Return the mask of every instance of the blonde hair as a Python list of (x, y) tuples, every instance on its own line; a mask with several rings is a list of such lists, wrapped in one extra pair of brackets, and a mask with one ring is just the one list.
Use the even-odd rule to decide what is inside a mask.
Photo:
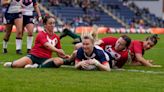
[(98, 40), (98, 32), (97, 34), (98, 27), (95, 25), (93, 25), (92, 30), (91, 32), (86, 31), (88, 30), (83, 30), (81, 34), (81, 38), (82, 40), (87, 38), (92, 40), (94, 44), (94, 42), (97, 40)]

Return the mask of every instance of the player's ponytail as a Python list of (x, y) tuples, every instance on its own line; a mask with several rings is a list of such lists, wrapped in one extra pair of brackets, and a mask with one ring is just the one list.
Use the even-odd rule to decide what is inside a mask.
[(154, 44), (155, 46), (157, 44), (158, 40), (159, 39), (160, 39), (158, 35), (156, 34), (154, 34), (146, 38), (146, 42), (147, 40), (151, 40)]

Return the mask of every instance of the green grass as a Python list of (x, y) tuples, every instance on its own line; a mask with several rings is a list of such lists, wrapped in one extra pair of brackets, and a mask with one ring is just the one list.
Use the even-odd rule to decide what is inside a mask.
[[(62, 67), (57, 69), (18, 69), (4, 68), (1, 63), (0, 66), (0, 92), (164, 92), (164, 65), (163, 58), (164, 48), (164, 35), (160, 35), (160, 39), (158, 44), (152, 49), (146, 52), (145, 54), (145, 58), (151, 59), (155, 60), (155, 64), (161, 64), (163, 67), (161, 68), (151, 68), (140, 66), (130, 66), (126, 65), (124, 68), (128, 70), (128, 69), (132, 69), (143, 70), (148, 71), (163, 72), (158, 74), (146, 73), (139, 72), (119, 71), (106, 72), (100, 71), (81, 71), (71, 68)], [(26, 55), (26, 45), (25, 36), (24, 38), (23, 49), (24, 55), (16, 55), (15, 52), (15, 34), (12, 34), (8, 47), (9, 52), (8, 54), (4, 54), (0, 53), (0, 60), (1, 62), (12, 61), (17, 59), (25, 55)], [(64, 50), (67, 54), (71, 54), (73, 50), (73, 46), (71, 43), (73, 40), (69, 37), (61, 39), (62, 46)], [(149, 35), (150, 34), (127, 34), (134, 39), (143, 39)], [(102, 34), (104, 35), (99, 35), (99, 37), (103, 37), (111, 35), (118, 37), (121, 34)], [(0, 33), (0, 37), (3, 38), (3, 33)], [(1, 47), (0, 49), (2, 49), (2, 42), (1, 45), (0, 43)]]

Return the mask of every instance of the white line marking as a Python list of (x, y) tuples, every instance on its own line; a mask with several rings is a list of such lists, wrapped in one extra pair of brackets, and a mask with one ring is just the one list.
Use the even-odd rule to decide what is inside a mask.
[(117, 70), (116, 68), (116, 71), (121, 71), (134, 72), (142, 73), (153, 74), (164, 74), (164, 72), (160, 71), (155, 71), (143, 70), (131, 69), (119, 69)]

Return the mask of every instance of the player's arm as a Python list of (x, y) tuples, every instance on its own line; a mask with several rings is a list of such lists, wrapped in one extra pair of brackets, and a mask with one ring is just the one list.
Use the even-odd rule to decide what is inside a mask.
[(104, 43), (103, 40), (99, 39), (101, 40), (97, 40), (95, 43), (96, 45), (100, 45)]
[(60, 58), (69, 59), (70, 57), (70, 55), (66, 55), (62, 49), (58, 49), (60, 50), (65, 54), (57, 53), (57, 54)]
[(42, 19), (40, 10), (38, 6), (39, 4), (37, 2), (34, 4), (34, 8), (38, 16), (38, 20), (41, 21)]
[(63, 50), (61, 49), (59, 49), (55, 47), (48, 42), (46, 42), (45, 44), (44, 42), (44, 47), (47, 49), (57, 53), (58, 54), (65, 56), (63, 55), (65, 55)]
[(90, 64), (94, 64), (96, 66), (101, 70), (104, 71), (111, 71), (110, 67), (108, 62), (106, 61), (102, 63), (101, 63), (97, 60), (96, 59), (92, 59), (90, 62)]
[(149, 60), (146, 60), (141, 54), (137, 53), (135, 54), (137, 61), (139, 61), (141, 63), (145, 66), (152, 67), (162, 67), (159, 65), (154, 65), (149, 62)]

